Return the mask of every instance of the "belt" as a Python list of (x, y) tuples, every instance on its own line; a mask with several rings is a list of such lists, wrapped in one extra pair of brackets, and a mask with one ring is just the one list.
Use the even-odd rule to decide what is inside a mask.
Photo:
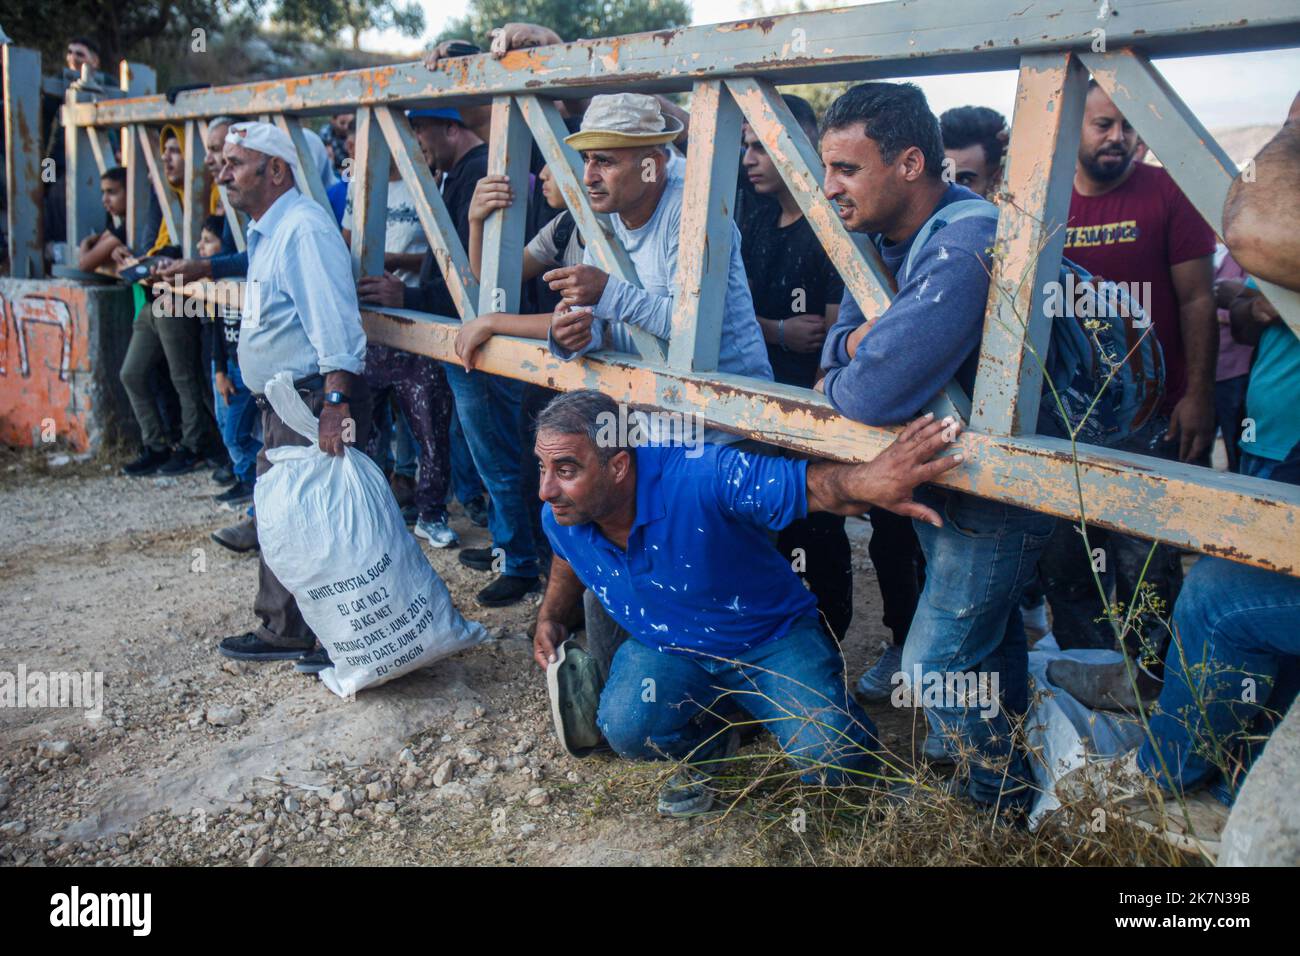
[[(312, 392), (324, 389), (325, 380), (322, 374), (316, 374), (293, 382), (295, 389), (305, 398), (309, 397)], [(263, 394), (253, 395), (256, 406), (262, 410), (271, 410), (271, 405)]]

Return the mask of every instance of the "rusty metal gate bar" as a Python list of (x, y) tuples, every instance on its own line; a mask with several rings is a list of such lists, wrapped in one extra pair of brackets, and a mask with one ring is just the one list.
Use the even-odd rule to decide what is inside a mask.
[[(840, 460), (869, 460), (890, 441), (894, 430), (864, 426), (841, 417), (815, 392), (714, 372), (719, 342), (717, 248), (726, 242), (740, 117), (756, 130), (869, 321), (886, 308), (894, 289), (870, 246), (844, 231), (821, 190), (817, 153), (786, 111), (773, 85), (1016, 68), (1020, 73), (995, 263), (974, 396), (953, 387), (935, 401), (969, 414), (973, 428), (962, 438), (969, 462), (941, 482), (949, 487), (1075, 519), (1081, 498), (1092, 523), (1300, 576), (1300, 488), (1086, 446), (1074, 458), (1068, 442), (1031, 435), (1041, 381), (1037, 360), (1049, 330), (1040, 316), (1041, 277), (1056, 275), (1087, 71), (1091, 70), (1206, 219), (1221, 233), (1221, 205), (1234, 169), (1150, 63), (1148, 57), (1300, 46), (1300, 11), (1291, 0), (1249, 0), (1227, 6), (1198, 0), (1143, 0), (1101, 5), (1085, 0), (996, 0), (955, 10), (947, 0), (910, 0), (569, 44), (448, 60), (432, 73), (417, 63), (183, 93), (171, 104), (158, 97), (68, 103), (69, 151), (81, 148), (86, 128), (135, 124), (145, 145), (147, 124), (204, 119), (222, 113), (270, 116), (292, 136), (307, 167), (298, 117), (360, 108), (353, 258), (359, 275), (381, 268), (388, 161), (407, 183), (460, 317), (368, 309), (362, 315), (371, 340), (451, 361), (458, 322), (517, 301), (521, 228), (517, 215), (495, 213), (486, 227), (480, 287), (400, 107), (493, 102), (491, 169), (517, 173), (531, 132), (604, 270), (635, 282), (626, 253), (602, 231), (579, 186), (577, 157), (559, 142), (564, 130), (552, 100), (615, 91), (692, 91), (692, 143), (671, 338), (667, 345), (638, 329), (638, 358), (607, 353), (566, 364), (535, 342), (498, 336), (482, 351), (482, 369), (559, 388), (595, 387), (625, 401), (682, 412), (702, 411), (711, 423), (787, 447)], [(1300, 329), (1300, 296), (1275, 288), (1268, 290), (1290, 327)], [(190, 291), (212, 296), (218, 287), (202, 282)]]

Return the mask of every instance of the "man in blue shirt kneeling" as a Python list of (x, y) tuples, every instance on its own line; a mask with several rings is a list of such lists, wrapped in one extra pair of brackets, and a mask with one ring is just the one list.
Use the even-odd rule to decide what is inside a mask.
[(539, 416), (535, 451), (540, 463), (544, 526), (555, 555), (535, 634), (533, 655), (543, 670), (554, 663), (571, 615), (588, 587), (627, 635), (610, 660), (596, 722), (608, 745), (626, 759), (678, 759), (689, 763), (660, 793), (659, 812), (674, 816), (702, 812), (712, 804), (707, 770), (734, 751), (739, 739), (722, 715), (740, 706), (769, 729), (808, 782), (870, 785), (881, 773), (875, 727), (847, 692), (841, 655), (817, 624), (816, 602), (768, 535), (815, 510), (857, 515), (874, 505), (938, 526), (939, 515), (912, 499), (912, 490), (957, 466), (960, 454), (931, 460), (957, 436), (957, 424), (926, 417), (910, 424), (890, 447), (866, 465), (798, 461), (715, 445), (630, 447), (627, 435), (608, 425), (626, 419), (626, 411), (605, 394), (587, 390), (557, 396)]

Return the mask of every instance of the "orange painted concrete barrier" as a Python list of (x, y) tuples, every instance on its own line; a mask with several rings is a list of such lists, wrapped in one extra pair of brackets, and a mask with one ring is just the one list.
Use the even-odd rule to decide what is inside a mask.
[(133, 313), (130, 290), (119, 286), (90, 286), (62, 280), (0, 279), (0, 443), (21, 447), (37, 447), (57, 442), (77, 451), (96, 450), (106, 441), (133, 434), (135, 427), (118, 375), (130, 334)]

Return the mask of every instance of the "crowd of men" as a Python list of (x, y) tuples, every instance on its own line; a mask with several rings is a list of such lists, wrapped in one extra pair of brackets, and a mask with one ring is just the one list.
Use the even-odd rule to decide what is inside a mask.
[[(488, 108), (414, 109), (406, 114), (477, 276), (486, 220), (515, 203), (527, 208), (520, 311), (487, 313), (462, 325), (450, 363), (366, 342), (358, 309), (369, 306), (458, 315), (403, 178), (389, 177), (383, 273), (351, 280), (353, 115), (342, 112), (311, 137), (321, 162), (303, 172), (289, 136), (272, 125), (222, 116), (209, 121), (202, 187), (211, 211), (196, 258), (182, 259), (161, 215), (149, 249), (131, 249), (122, 230), (125, 172), (110, 168), (102, 182), (108, 228), (78, 242), (82, 269), (153, 259), (121, 372), (144, 442), (127, 475), (180, 474), (214, 462), (224, 504), (244, 508), (274, 446), (303, 443), (261, 395), (269, 376), (287, 368), (320, 421), (320, 448), (336, 454), (353, 442), (383, 466), (416, 534), (437, 549), (457, 546), (448, 503), (490, 532), (491, 547), (459, 550), (460, 563), (493, 576), (475, 598), (484, 607), (512, 605), (546, 584), (535, 628), (535, 657), (564, 697), (560, 734), (634, 758), (685, 761), (658, 799), (663, 814), (695, 814), (711, 805), (711, 772), (739, 744), (738, 713), (765, 724), (807, 780), (876, 786), (894, 774), (863, 704), (882, 704), (910, 674), (997, 674), (999, 707), (950, 698), (927, 707), (926, 760), (963, 763), (953, 790), (1014, 817), (1030, 804), (1033, 775), (1016, 724), (1029, 708), (1028, 649), (1050, 631), (1058, 649), (1118, 648), (1128, 659), (1108, 666), (1057, 660), (1049, 678), (1093, 708), (1151, 708), (1152, 740), (1118, 762), (1132, 781), (1229, 805), (1250, 756), (1234, 740), (1258, 740), (1266, 712), (1290, 705), (1300, 645), (1284, 618), (1300, 607), (1300, 582), (1217, 558), (1200, 558), (1185, 579), (1180, 551), (1094, 528), (1090, 553), (1067, 521), (928, 483), (962, 461), (950, 451), (961, 423), (923, 414), (950, 382), (974, 390), (997, 219), (964, 211), (1000, 201), (1009, 128), (997, 111), (972, 105), (936, 116), (913, 84), (870, 82), (848, 89), (819, 118), (803, 98), (783, 100), (824, 161), (824, 190), (848, 230), (868, 235), (898, 285), (891, 306), (868, 323), (755, 129), (745, 125), (717, 370), (820, 391), (840, 414), (873, 426), (904, 426), (897, 442), (869, 465), (797, 460), (761, 443), (709, 428), (702, 455), (668, 441), (611, 441), (600, 426), (620, 408), (600, 392), (556, 392), (479, 369), (482, 347), (498, 333), (537, 339), (564, 361), (602, 350), (638, 355), (637, 331), (670, 338), (690, 116), (664, 97), (625, 93), (561, 102), (591, 209), (608, 215), (609, 235), (585, 236), (538, 153), (523, 180), (488, 174)], [(1300, 266), (1292, 220), (1300, 155), (1300, 97), (1281, 133), (1256, 157), (1254, 181), (1235, 183), (1225, 215), (1226, 248), (1095, 82), (1088, 90), (1063, 255), (1095, 276), (1147, 290), (1141, 304), (1163, 356), (1163, 389), (1119, 449), (1207, 467), (1216, 432), (1222, 434), (1233, 471), (1300, 483), (1300, 344), (1251, 277), (1296, 287)], [(306, 674), (330, 665), (289, 595), (263, 563), (254, 607), (257, 629), (221, 641), (221, 653), (244, 660), (292, 660)], [(853, 561), (845, 519), (866, 515), (890, 646), (849, 691), (839, 647), (854, 615)], [(243, 309), (190, 319), (155, 308), (153, 280), (247, 277)], [(1099, 566), (1105, 588), (1126, 605), (1144, 581), (1146, 618), (1119, 642), (1093, 576)], [(494, 52), (561, 41), (545, 27), (515, 23), (497, 32)], [(182, 192), (183, 129), (164, 127), (160, 143), (167, 188)], [(610, 240), (626, 249), (639, 285), (605, 273), (592, 245)], [(258, 548), (253, 509), (212, 537), (237, 552)], [(218, 187), (248, 222), (246, 251), (238, 252)], [(334, 215), (312, 200), (295, 175), (321, 176)], [(429, 53), (428, 67), (473, 50), (459, 40)], [(586, 652), (595, 682), (572, 677), (572, 662)], [(1262, 683), (1248, 703), (1238, 693), (1243, 673)], [(1230, 762), (1207, 753), (1206, 739), (1234, 753)], [(586, 648), (569, 642), (581, 622)]]

